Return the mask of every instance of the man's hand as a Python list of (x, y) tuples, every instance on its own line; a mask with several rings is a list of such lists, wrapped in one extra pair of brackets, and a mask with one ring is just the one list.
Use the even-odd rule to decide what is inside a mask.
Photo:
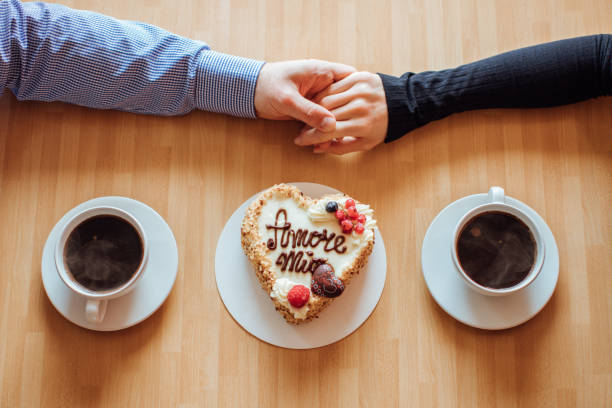
[(357, 72), (331, 85), (312, 99), (330, 111), (335, 116), (337, 123), (334, 131), (323, 132), (310, 126), (306, 126), (295, 140), (296, 144), (304, 146), (315, 145), (314, 153), (322, 153), (343, 154), (358, 151), (369, 150), (384, 141), (387, 130), (388, 120), (388, 113), (384, 89), (379, 76), (368, 72)]
[(355, 68), (342, 64), (316, 60), (298, 60), (272, 63), (266, 63), (261, 70), (256, 86), (255, 95), (255, 110), (259, 118), (281, 120), (296, 119), (321, 132), (332, 132), (336, 127), (336, 120), (333, 114), (327, 109), (311, 101), (313, 97), (334, 83), (354, 72)]

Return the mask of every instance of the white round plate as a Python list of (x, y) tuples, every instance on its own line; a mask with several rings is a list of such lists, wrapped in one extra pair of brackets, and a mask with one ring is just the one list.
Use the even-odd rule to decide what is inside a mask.
[[(93, 199), (77, 206), (64, 215), (51, 231), (44, 247), (41, 266), (43, 285), (51, 302), (60, 314), (73, 323), (84, 328), (100, 331), (111, 331), (123, 329), (137, 324), (147, 318), (159, 308), (168, 296), (174, 284), (177, 275), (178, 261), (178, 252), (176, 242), (171, 229), (162, 217), (150, 207), (138, 201), (123, 197), (110, 196)], [(77, 213), (88, 208), (102, 205), (116, 207), (132, 213), (138, 218), (147, 234), (150, 246), (149, 259), (144, 274), (133, 290), (126, 295), (109, 301), (104, 319), (101, 323), (90, 323), (85, 320), (85, 298), (75, 294), (66, 286), (59, 276), (54, 261), (54, 248), (63, 226)]]
[(421, 256), (423, 275), (432, 296), (442, 309), (454, 318), (467, 325), (482, 329), (497, 330), (510, 328), (522, 324), (537, 314), (551, 298), (557, 283), (559, 271), (559, 254), (553, 234), (543, 219), (532, 209), (525, 204), (510, 197), (505, 197), (506, 202), (524, 210), (540, 227), (546, 248), (546, 256), (541, 272), (531, 285), (516, 294), (499, 297), (488, 296), (480, 294), (468, 287), (459, 275), (451, 257), (451, 245), (453, 230), (460, 218), (471, 209), (488, 201), (488, 194), (477, 194), (462, 198), (450, 204), (439, 213), (430, 225), (424, 239)]
[[(243, 252), (241, 245), (241, 224), (247, 208), (257, 195), (253, 195), (235, 211), (226, 224), (220, 236), (216, 251), (215, 262), (216, 280), (219, 293), (228, 311), (244, 329), (259, 339), (276, 346), (294, 349), (308, 349), (324, 346), (341, 340), (361, 326), (373, 311), (381, 296), (386, 278), (386, 258), (384, 242), (377, 228), (375, 235), (375, 244), (367, 265), (359, 274), (352, 279), (345, 292), (320, 313), (319, 318), (298, 326), (288, 324), (275, 309), (274, 304), (265, 291), (261, 287), (252, 266)], [(335, 189), (315, 183), (290, 183), (310, 197), (317, 198), (327, 194), (339, 193)]]

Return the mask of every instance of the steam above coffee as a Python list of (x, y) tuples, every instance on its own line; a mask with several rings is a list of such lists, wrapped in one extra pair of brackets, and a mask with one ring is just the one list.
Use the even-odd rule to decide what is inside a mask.
[(143, 244), (140, 236), (136, 229), (128, 222), (122, 218), (110, 215), (103, 215), (90, 218), (82, 222), (72, 231), (67, 240), (64, 251), (64, 260), (68, 270), (79, 284), (93, 291), (103, 291), (112, 289), (122, 286), (137, 272), (143, 257)]
[(457, 256), (464, 271), (474, 282), (486, 287), (496, 289), (508, 288), (516, 285), (525, 279), (530, 272), (534, 264), (537, 250), (535, 240), (528, 226), (518, 218), (506, 212), (492, 211), (479, 214), (468, 221), (461, 231), (457, 243)]

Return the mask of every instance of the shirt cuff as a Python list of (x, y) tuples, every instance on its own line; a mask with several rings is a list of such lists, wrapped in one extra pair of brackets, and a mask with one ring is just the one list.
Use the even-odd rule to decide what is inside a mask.
[(220, 53), (213, 51), (207, 50), (202, 52), (197, 71), (196, 105), (198, 109), (252, 119), (257, 117), (254, 104), (255, 91), (258, 75), (265, 62)]

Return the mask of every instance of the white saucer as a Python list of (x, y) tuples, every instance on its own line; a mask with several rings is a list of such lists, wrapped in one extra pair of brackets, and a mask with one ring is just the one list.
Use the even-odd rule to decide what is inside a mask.
[[(229, 219), (220, 236), (216, 251), (215, 262), (216, 280), (219, 293), (228, 311), (244, 329), (259, 339), (276, 346), (294, 349), (306, 349), (320, 347), (339, 341), (360, 327), (371, 314), (379, 300), (384, 287), (386, 276), (386, 258), (384, 242), (377, 228), (375, 238), (375, 244), (367, 265), (360, 273), (352, 279), (345, 292), (321, 313), (318, 319), (296, 326), (288, 324), (276, 310), (267, 293), (262, 289), (253, 269), (242, 249), (240, 232), (242, 220), (249, 204), (255, 199), (255, 195), (242, 204)], [(339, 193), (335, 189), (315, 183), (292, 183), (307, 195), (316, 198), (326, 194)]]
[(520, 208), (528, 214), (541, 229), (546, 248), (546, 257), (539, 275), (530, 286), (515, 294), (501, 297), (493, 297), (480, 294), (468, 287), (459, 275), (451, 256), (451, 245), (453, 230), (460, 218), (472, 208), (488, 202), (488, 194), (475, 194), (455, 201), (442, 210), (432, 222), (425, 236), (421, 255), (423, 275), (431, 294), (440, 307), (450, 315), (464, 324), (478, 328), (493, 330), (505, 329), (517, 326), (532, 318), (547, 304), (555, 289), (559, 273), (559, 255), (554, 236), (544, 220), (532, 209), (525, 204), (510, 197), (505, 197), (506, 202)]
[[(41, 266), (43, 285), (51, 302), (60, 314), (73, 323), (84, 328), (101, 331), (111, 331), (123, 329), (137, 324), (153, 314), (162, 304), (168, 296), (177, 276), (178, 260), (178, 252), (176, 242), (171, 230), (163, 218), (150, 207), (138, 201), (128, 198), (111, 196), (98, 198), (82, 203), (65, 214), (52, 230), (44, 247)], [(135, 288), (129, 294), (109, 301), (105, 318), (102, 323), (90, 323), (85, 320), (85, 298), (74, 294), (64, 283), (59, 276), (54, 261), (54, 246), (59, 236), (62, 226), (75, 214), (85, 209), (102, 205), (113, 206), (133, 213), (141, 223), (148, 236), (150, 248), (149, 260), (143, 275)]]

